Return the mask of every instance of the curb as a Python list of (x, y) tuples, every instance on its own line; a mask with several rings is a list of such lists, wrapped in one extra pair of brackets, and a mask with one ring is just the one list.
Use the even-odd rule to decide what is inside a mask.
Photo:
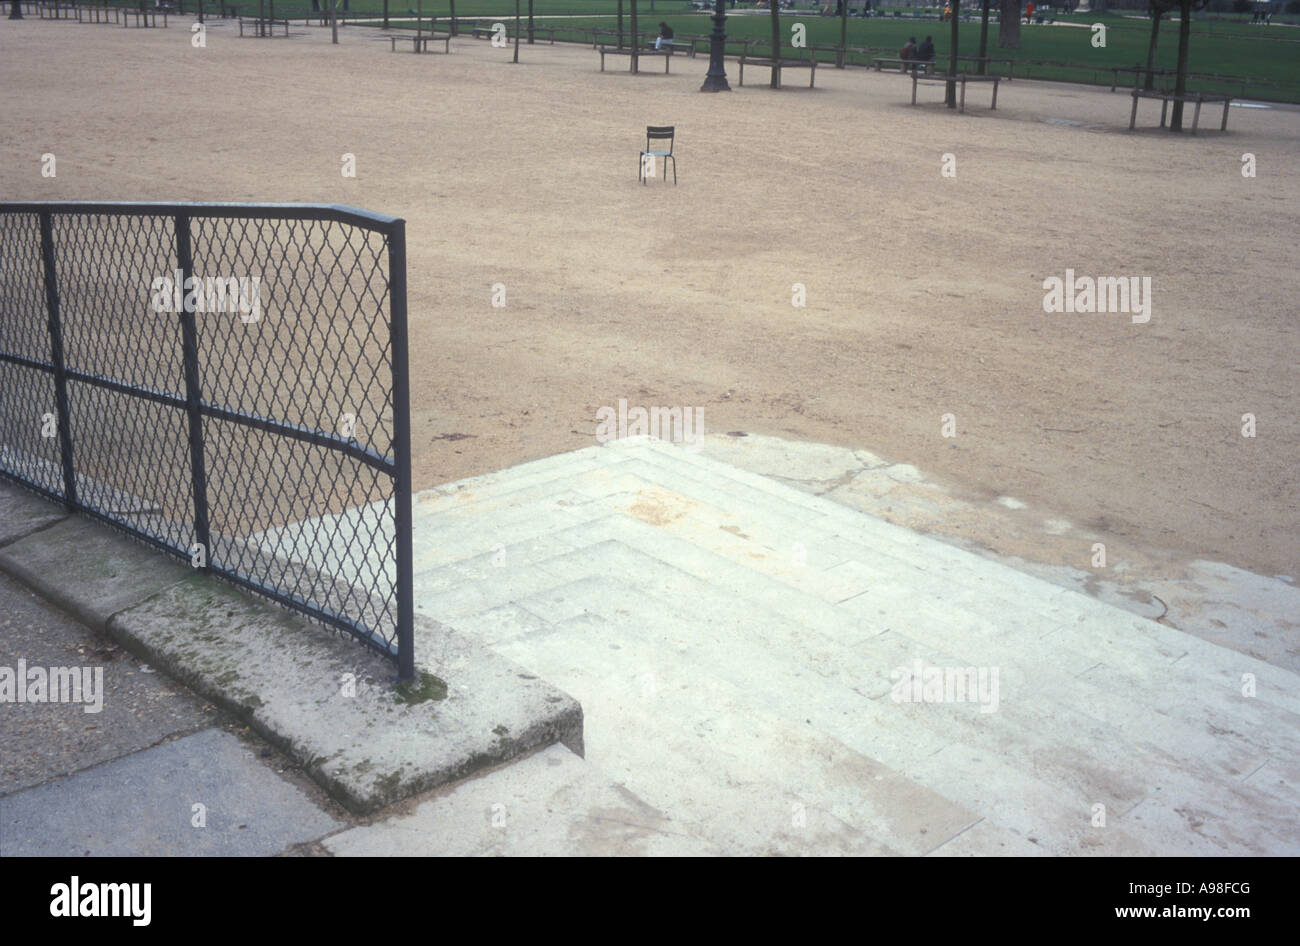
[(354, 642), (210, 576), (194, 572), (106, 526), (68, 513), (47, 501), (6, 482), (0, 483), (0, 569), (241, 720), (302, 766), (315, 781), (353, 813), (366, 815), (393, 803), (557, 742), (583, 755), (583, 710), (576, 700), (469, 637), (435, 621), (417, 617), (419, 644), (416, 683), (396, 687), (392, 664)]

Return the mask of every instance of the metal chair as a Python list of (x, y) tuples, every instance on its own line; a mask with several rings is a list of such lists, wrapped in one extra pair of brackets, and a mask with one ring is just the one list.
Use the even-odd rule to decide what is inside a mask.
[[(647, 126), (647, 137), (646, 148), (640, 151), (639, 162), (638, 180), (645, 185), (647, 180), (645, 157), (650, 156), (664, 159), (664, 179), (666, 183), (667, 171), (669, 162), (673, 164), (674, 186), (677, 184), (675, 161), (673, 151), (675, 126)], [(668, 140), (668, 150), (651, 150), (651, 140)]]

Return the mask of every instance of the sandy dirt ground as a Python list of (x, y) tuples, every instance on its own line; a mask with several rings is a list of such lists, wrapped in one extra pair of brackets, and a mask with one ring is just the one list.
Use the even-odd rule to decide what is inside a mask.
[[(973, 499), (1012, 495), (1127, 545), (1222, 561), (1271, 575), (1299, 570), (1296, 215), (1300, 202), (1300, 110), (1232, 108), (1228, 135), (1217, 134), (1218, 112), (1202, 115), (1212, 132), (1194, 138), (1155, 131), (1157, 104), (1143, 103), (1138, 133), (1127, 132), (1130, 98), (1103, 90), (1021, 81), (1002, 84), (997, 112), (987, 111), (987, 89), (970, 88), (965, 116), (941, 108), (942, 87), (923, 86), (915, 109), (905, 77), (820, 69), (811, 92), (797, 70), (781, 92), (765, 88), (765, 69), (746, 70), (750, 85), (723, 96), (697, 93), (707, 61), (673, 58), (673, 74), (599, 73), (596, 52), (574, 47), (524, 46), (519, 66), (481, 40), (458, 39), (450, 56), (393, 54), (372, 30), (349, 26), (336, 48), (320, 28), (283, 40), (240, 39), (232, 25), (212, 26), (205, 49), (192, 48), (187, 27), (144, 30), (0, 19), (0, 192), (8, 199), (329, 201), (396, 214), (408, 220), (415, 484), (421, 488), (594, 443), (597, 409), (618, 404), (698, 407), (709, 431), (745, 431), (862, 448), (918, 467)], [(1045, 314), (1043, 279), (1076, 274), (1151, 277), (1153, 313), (1144, 325), (1124, 313)], [(679, 186), (635, 183), (645, 124), (676, 125)], [(57, 155), (57, 178), (41, 177), (41, 154)], [(356, 154), (357, 178), (339, 173), (344, 152)], [(1243, 153), (1255, 155), (1257, 177), (1242, 176)], [(955, 156), (956, 177), (941, 176), (943, 154)], [(1257, 436), (1241, 436), (1245, 413), (1256, 417)], [(794, 283), (806, 287), (806, 306), (792, 306)], [(491, 305), (495, 283), (506, 286), (506, 305)], [(943, 415), (953, 414), (956, 437), (943, 437)]]

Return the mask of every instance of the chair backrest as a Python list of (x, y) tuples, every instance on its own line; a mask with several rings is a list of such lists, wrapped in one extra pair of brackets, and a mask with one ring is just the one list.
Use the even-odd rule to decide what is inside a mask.
[(675, 130), (675, 126), (647, 126), (647, 150), (650, 150), (650, 145), (652, 140), (668, 140), (669, 144), (668, 152), (672, 152)]

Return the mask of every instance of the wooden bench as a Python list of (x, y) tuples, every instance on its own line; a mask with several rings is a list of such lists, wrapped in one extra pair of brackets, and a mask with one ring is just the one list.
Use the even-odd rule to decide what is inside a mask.
[(688, 58), (695, 58), (696, 54), (696, 48), (694, 42), (679, 42), (675, 40), (669, 40), (660, 44), (660, 50), (667, 49), (674, 51), (684, 51)]
[(1148, 69), (1140, 64), (1133, 66), (1120, 66), (1112, 67), (1113, 78), (1111, 91), (1115, 92), (1118, 85), (1118, 80), (1121, 73), (1134, 73), (1134, 83), (1133, 88), (1137, 88), (1143, 77), (1146, 73), (1163, 78), (1169, 75), (1173, 75), (1174, 71), (1161, 68)]
[(1230, 104), (1233, 100), (1231, 96), (1218, 94), (1192, 93), (1181, 95), (1163, 91), (1149, 91), (1135, 88), (1130, 93), (1133, 101), (1131, 113), (1129, 130), (1134, 130), (1139, 99), (1144, 98), (1159, 98), (1162, 102), (1160, 128), (1166, 127), (1169, 102), (1195, 103), (1192, 126), (1192, 134), (1196, 135), (1200, 109), (1203, 103), (1215, 103), (1222, 102), (1224, 107), (1220, 131), (1226, 131)]
[(428, 44), (431, 40), (436, 43), (440, 41), (444, 43), (444, 52), (449, 54), (450, 34), (425, 33), (413, 36), (399, 36), (395, 35), (389, 37), (391, 43), (390, 51), (395, 52), (397, 40), (412, 40), (414, 53), (428, 52)]
[[(669, 64), (673, 53), (671, 49), (656, 50), (652, 48), (635, 50), (631, 47), (612, 47), (602, 46), (599, 50), (601, 58), (600, 72), (605, 72), (605, 55), (625, 55), (630, 57), (635, 53), (638, 58), (645, 57), (653, 57), (657, 56), (663, 58), (665, 65), (665, 74), (669, 74)], [(629, 65), (629, 71), (633, 68)]]
[(884, 65), (898, 66), (901, 72), (913, 72), (922, 71), (926, 74), (932, 74), (934, 70), (935, 60), (924, 61), (912, 59), (908, 60), (890, 57), (876, 57), (872, 59), (872, 67), (877, 71), (882, 71)]
[(274, 37), (276, 27), (283, 27), (283, 37), (289, 37), (289, 21), (285, 19), (277, 19), (266, 17), (251, 17), (247, 18), (240, 16), (239, 21), (239, 36), (245, 36), (245, 25), (247, 21), (250, 31), (249, 35), (257, 37)]
[[(484, 38), (491, 39), (497, 32), (493, 26), (482, 26), (476, 25), (469, 30), (473, 38)], [(554, 28), (546, 27), (534, 27), (533, 34), (535, 39), (544, 34), (550, 45), (555, 45)], [(521, 27), (520, 34), (521, 41), (526, 41), (527, 33), (527, 27)], [(508, 24), (505, 33), (507, 39), (513, 39), (513, 35)]]
[(1014, 67), (1015, 60), (1010, 58), (982, 57), (971, 55), (959, 55), (956, 57), (959, 62), (971, 62), (977, 65), (981, 63), (988, 65), (995, 63), (1005, 63), (1007, 66), (1007, 74), (1001, 77), (1007, 81), (1012, 81), (1013, 77)]
[[(135, 8), (121, 8), (121, 23), (125, 28), (131, 25), (130, 19), (134, 18), (134, 26), (139, 27), (157, 27), (158, 16), (160, 11), (148, 9), (142, 10)], [(164, 9), (161, 13), (163, 21), (163, 27), (167, 27), (167, 13)]]
[(809, 89), (814, 87), (817, 60), (813, 58), (808, 60), (798, 60), (792, 59), (774, 60), (769, 57), (751, 57), (743, 53), (739, 59), (739, 74), (738, 85), (743, 86), (744, 69), (747, 64), (766, 67), (772, 70), (775, 76), (776, 88), (781, 88), (781, 69), (786, 68), (810, 68), (810, 78)]
[(998, 85), (1003, 77), (965, 73), (959, 73), (954, 76), (944, 74), (924, 75), (912, 72), (912, 94), (911, 105), (916, 106), (917, 90), (918, 82), (934, 84), (946, 84), (951, 81), (960, 83), (961, 87), (959, 106), (959, 110), (964, 113), (965, 90), (967, 82), (991, 82), (993, 86), (991, 110), (996, 110)]
[(38, 8), (38, 18), (43, 19), (72, 19), (77, 16), (77, 8), (73, 2), (42, 2)]

